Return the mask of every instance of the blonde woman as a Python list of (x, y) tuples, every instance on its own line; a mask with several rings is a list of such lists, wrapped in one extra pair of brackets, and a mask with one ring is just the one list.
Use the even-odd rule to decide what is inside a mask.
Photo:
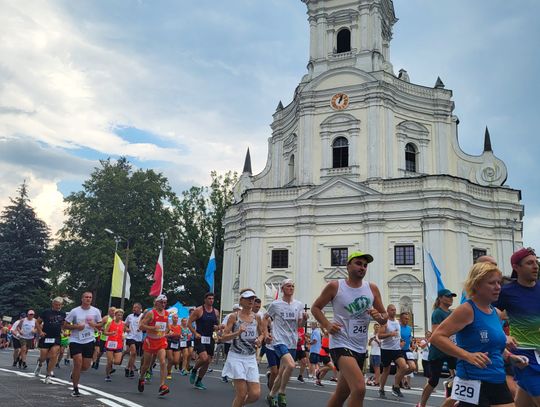
[(113, 365), (121, 365), (122, 361), (124, 345), (124, 334), (128, 329), (123, 320), (124, 311), (121, 309), (115, 309), (114, 317), (103, 334), (107, 338), (104, 345), (106, 352), (107, 361), (106, 370), (106, 377), (105, 381), (110, 382), (111, 380), (111, 374), (113, 369)]
[[(445, 353), (458, 358), (457, 373), (453, 384), (452, 399), (459, 400), (459, 406), (472, 406), (489, 407), (493, 406), (508, 407), (514, 407), (513, 399), (506, 383), (504, 364), (505, 359), (518, 367), (525, 367), (528, 361), (519, 356), (510, 354), (505, 348), (507, 339), (502, 327), (500, 311), (490, 305), (498, 299), (501, 289), (502, 272), (495, 265), (488, 263), (477, 263), (471, 268), (464, 287), (468, 298), (466, 302), (460, 305), (451, 315), (446, 318), (432, 334), (431, 342)], [(456, 334), (457, 345), (449, 338)]]
[(249, 289), (243, 289), (240, 293), (240, 301), (241, 311), (235, 314), (231, 314), (227, 322), (222, 340), (233, 340), (223, 370), (222, 375), (233, 379), (235, 394), (232, 407), (240, 407), (257, 401), (260, 396), (259, 372), (256, 357), (257, 348), (262, 344), (265, 338), (265, 330), (260, 316), (255, 314), (252, 310), (256, 296), (253, 290)]

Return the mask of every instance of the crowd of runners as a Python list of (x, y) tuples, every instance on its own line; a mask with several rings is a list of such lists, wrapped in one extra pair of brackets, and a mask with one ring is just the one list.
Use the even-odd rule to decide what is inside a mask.
[[(538, 281), (538, 259), (533, 249), (523, 248), (514, 253), (510, 260), (513, 272), (511, 278), (504, 278), (493, 257), (481, 256), (471, 268), (464, 286), (467, 300), (452, 310), (456, 294), (447, 289), (439, 290), (431, 318), (431, 331), (422, 339), (413, 338), (409, 312), (399, 312), (393, 304), (384, 307), (378, 287), (365, 278), (372, 255), (355, 251), (347, 257), (347, 279), (328, 282), (312, 306), (309, 336), (307, 306), (294, 299), (295, 282), (287, 278), (280, 283), (281, 298), (272, 301), (263, 312), (260, 300), (251, 288), (242, 289), (233, 311), (221, 321), (212, 293), (205, 294), (202, 305), (190, 310), (189, 319), (167, 312), (167, 297), (159, 294), (151, 308), (144, 311), (140, 303), (133, 304), (132, 313), (126, 316), (124, 310), (111, 307), (103, 318), (100, 310), (92, 306), (93, 293), (83, 292), (80, 305), (67, 312), (63, 311), (64, 300), (60, 297), (53, 298), (51, 308), (37, 314), (31, 309), (12, 325), (1, 328), (0, 347), (13, 346), (13, 366), (28, 370), (27, 353), (37, 342), (39, 357), (36, 366), (30, 366), (37, 377), (45, 367), (45, 383), (49, 383), (60, 363), (71, 366), (72, 395), (78, 398), (81, 373), (91, 368), (99, 369), (101, 357), (105, 355), (104, 381), (111, 382), (116, 368), (126, 359), (124, 377), (136, 379), (138, 392), (143, 392), (148, 381), (159, 375), (159, 395), (164, 396), (170, 392), (167, 382), (173, 379), (173, 369), (199, 390), (207, 390), (203, 381), (218, 347), (226, 356), (221, 375), (224, 382), (232, 381), (234, 385), (233, 407), (238, 407), (253, 403), (261, 398), (259, 364), (264, 356), (268, 364), (266, 403), (271, 407), (287, 407), (286, 389), (294, 370), (299, 366), (298, 381), (305, 383), (310, 376), (316, 386), (323, 386), (322, 380), (327, 375), (337, 383), (327, 406), (362, 406), (367, 385), (378, 386), (379, 398), (388, 398), (385, 386), (392, 369), (396, 369), (391, 386), (391, 395), (404, 401), (401, 389), (410, 387), (409, 377), (418, 370), (419, 360), (428, 379), (417, 406), (424, 407), (440, 380), (443, 370), (448, 370), (451, 380), (445, 383), (446, 399), (442, 406), (469, 406), (540, 407), (540, 285)], [(374, 375), (368, 378), (365, 374), (368, 350)], [(333, 313), (324, 313), (329, 303)]]

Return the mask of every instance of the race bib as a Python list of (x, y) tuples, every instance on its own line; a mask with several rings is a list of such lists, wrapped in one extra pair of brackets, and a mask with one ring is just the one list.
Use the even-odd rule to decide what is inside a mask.
[(185, 348), (187, 347), (187, 341), (181, 341), (180, 343), (180, 347)]
[(44, 343), (47, 344), (54, 344), (55, 342), (55, 338), (45, 338)]
[(80, 330), (79, 337), (82, 340), (88, 339), (92, 337), (93, 333), (91, 330), (86, 329), (81, 331)]
[(201, 344), (210, 344), (211, 342), (211, 337), (207, 336), (201, 336)]
[(293, 311), (284, 311), (286, 312), (282, 312), (281, 315), (284, 320), (292, 321), (293, 320), (297, 320), (297, 313)]
[(465, 380), (460, 378), (456, 376), (453, 381), (451, 399), (471, 404), (478, 405), (481, 383), (479, 380)]
[(111, 349), (117, 349), (118, 345), (118, 342), (116, 341), (109, 341), (107, 344), (106, 348)]
[(537, 363), (540, 365), (540, 351), (538, 350), (536, 350), (534, 351)]
[(250, 326), (247, 326), (245, 331), (241, 333), (240, 338), (247, 341), (255, 341), (255, 340), (257, 336), (256, 327), (252, 325), (248, 325)]
[(174, 342), (170, 343), (170, 348), (173, 349), (178, 349), (179, 347), (179, 343), (175, 343)]
[(406, 358), (409, 360), (414, 360), (414, 354), (411, 352), (406, 352)]
[(355, 337), (365, 337), (367, 340), (368, 328), (368, 327), (364, 320), (356, 320), (352, 319), (354, 320), (349, 320), (349, 335), (351, 335)]
[(457, 337), (454, 333), (454, 335), (452, 335), (448, 338), (455, 344), (457, 344)]

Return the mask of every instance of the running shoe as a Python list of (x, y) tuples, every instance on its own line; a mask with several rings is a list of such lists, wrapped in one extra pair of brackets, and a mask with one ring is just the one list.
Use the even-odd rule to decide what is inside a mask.
[(269, 407), (278, 407), (278, 405), (277, 398), (274, 397), (269, 394), (268, 394), (266, 398), (266, 401)]
[(303, 383), (305, 383), (305, 381), (302, 375), (299, 375), (297, 378), (297, 380)]
[(278, 407), (286, 407), (287, 405), (286, 395), (281, 393), (279, 393), (278, 396)]
[(60, 369), (60, 366), (58, 362), (55, 367), (59, 369)]
[(329, 380), (333, 382), (337, 382), (339, 380), (335, 377), (333, 377)]
[(184, 369), (183, 369), (180, 371), (180, 375), (183, 376), (189, 375), (188, 374), (188, 372)]
[(210, 373), (214, 371), (213, 370), (212, 368), (208, 368), (207, 371), (208, 372)]
[(72, 397), (80, 397), (81, 395), (78, 388), (74, 388), (71, 394)]
[(205, 385), (203, 384), (201, 380), (198, 380), (194, 385), (195, 388), (199, 390), (205, 390), (207, 389)]
[(195, 382), (197, 377), (197, 373), (193, 368), (190, 374), (189, 379), (190, 384), (195, 384)]
[(152, 378), (152, 374), (149, 372), (148, 371), (145, 375), (145, 379), (148, 384), (150, 382)]
[(128, 378), (129, 378), (130, 372), (130, 370), (126, 368), (125, 369), (125, 377)]
[(64, 365), (69, 365), (70, 364), (70, 360), (68, 359), (64, 359)]
[(159, 395), (162, 396), (163, 396), (169, 393), (170, 391), (169, 387), (166, 385), (161, 385), (159, 388)]
[(34, 371), (34, 374), (36, 377), (39, 376), (39, 375), (41, 371), (42, 365), (41, 363), (37, 363), (36, 367)]
[(18, 362), (16, 361), (14, 361), (12, 365), (12, 367), (16, 367)]
[(403, 398), (404, 396), (401, 391), (399, 387), (400, 386), (392, 386), (392, 394), (397, 397)]
[(111, 375), (107, 376), (106, 375), (105, 381), (107, 382), (111, 382), (112, 380), (110, 376)]
[(132, 369), (129, 373), (129, 378), (134, 378), (135, 373)]
[(384, 389), (380, 389), (378, 390), (379, 396), (380, 398), (385, 399), (386, 399), (385, 389), (384, 391)]
[(222, 376), (221, 379), (222, 382), (224, 383), (228, 383), (228, 377), (226, 376)]
[(321, 381), (322, 380), (316, 379), (315, 381), (315, 385), (320, 387), (324, 387), (324, 386)]
[(44, 384), (51, 384), (52, 382), (51, 377), (48, 375), (47, 374), (44, 380)]
[(28, 367), (25, 361), (22, 366), (22, 369), (27, 369)]
[(138, 390), (139, 392), (143, 392), (144, 391), (145, 381), (144, 379), (140, 378), (139, 377), (138, 384)]
[(115, 373), (116, 371), (117, 370), (113, 368), (110, 373), (111, 374)]

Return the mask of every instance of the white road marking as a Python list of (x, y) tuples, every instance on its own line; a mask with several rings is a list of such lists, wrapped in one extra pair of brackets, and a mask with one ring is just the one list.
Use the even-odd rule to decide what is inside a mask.
[(112, 401), (107, 399), (102, 398), (98, 398), (97, 401), (103, 402), (102, 403), (112, 407), (123, 407), (123, 406)]

